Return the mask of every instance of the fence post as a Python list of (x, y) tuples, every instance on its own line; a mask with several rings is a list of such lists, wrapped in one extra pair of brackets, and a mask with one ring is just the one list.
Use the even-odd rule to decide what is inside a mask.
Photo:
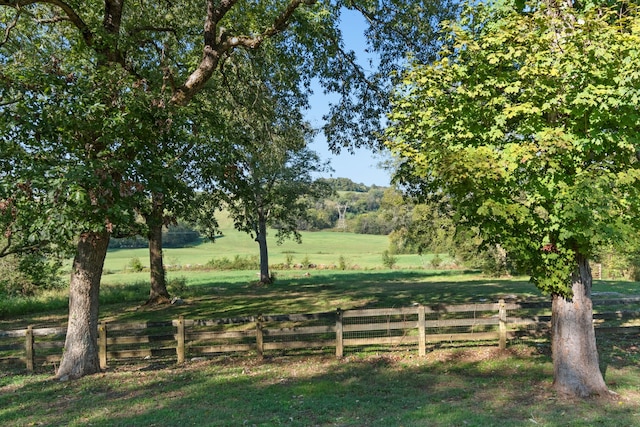
[(264, 357), (264, 347), (263, 324), (263, 319), (262, 315), (259, 315), (256, 322), (256, 345), (258, 357), (261, 359)]
[(425, 333), (426, 335), (425, 312), (425, 307), (421, 304), (418, 308), (418, 318), (419, 340), (419, 356), (426, 356), (426, 340)]
[(34, 351), (34, 345), (33, 326), (29, 325), (26, 331), (25, 338), (26, 362), (26, 368), (28, 373), (33, 373), (34, 369), (34, 360), (35, 356)]
[(99, 336), (99, 357), (100, 369), (103, 370), (107, 369), (107, 325), (103, 320), (100, 324), (98, 328)]
[(504, 299), (500, 299), (499, 302), (499, 349), (503, 350), (506, 349), (507, 331), (507, 325), (506, 327), (507, 317), (505, 303)]
[(343, 312), (339, 307), (336, 312), (336, 358), (342, 358), (344, 350), (343, 345)]
[(177, 346), (176, 350), (177, 354), (177, 363), (179, 364), (184, 363), (185, 359), (185, 327), (184, 316), (179, 316), (177, 323)]

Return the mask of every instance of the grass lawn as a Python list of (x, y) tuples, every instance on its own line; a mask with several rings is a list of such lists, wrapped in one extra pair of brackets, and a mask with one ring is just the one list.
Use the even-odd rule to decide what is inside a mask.
[[(553, 373), (548, 341), (526, 346), (518, 342), (502, 352), (493, 347), (432, 348), (426, 357), (418, 357), (416, 351), (381, 351), (351, 352), (341, 361), (326, 353), (270, 353), (263, 361), (253, 356), (223, 356), (206, 360), (190, 360), (180, 366), (147, 361), (112, 367), (106, 372), (67, 383), (51, 381), (53, 370), (29, 376), (9, 371), (0, 371), (0, 426), (186, 426), (540, 426), (640, 426), (640, 336), (632, 334), (624, 336), (603, 335), (598, 341), (601, 365), (607, 383), (619, 398), (608, 400), (564, 400), (550, 390)], [(471, 271), (412, 269), (382, 269), (376, 255), (362, 255), (357, 270), (276, 270), (277, 280), (270, 286), (258, 286), (255, 271), (169, 271), (172, 292), (185, 300), (184, 306), (144, 306), (149, 286), (148, 272), (124, 274), (121, 270), (134, 251), (109, 252), (110, 273), (103, 277), (100, 318), (114, 321), (171, 319), (180, 316), (207, 319), (259, 314), (319, 312), (360, 307), (400, 307), (415, 303), (430, 304), (494, 301), (505, 296), (529, 300), (545, 299), (526, 278), (488, 278)], [(35, 327), (63, 324), (66, 320), (67, 295), (59, 290), (30, 300), (0, 301), (0, 330), (18, 328), (32, 323)], [(632, 282), (595, 281), (593, 295), (640, 295), (640, 284)], [(338, 257), (336, 252), (324, 254), (316, 248), (293, 253), (299, 255)], [(207, 259), (220, 242), (193, 248), (207, 254), (198, 259)], [(342, 256), (356, 256), (344, 245), (338, 244)], [(197, 260), (194, 254), (181, 253), (186, 258)], [(372, 265), (362, 260), (370, 256)], [(353, 251), (362, 250), (356, 242)]]
[[(275, 239), (275, 232), (271, 232), (268, 239), (269, 255), (269, 263), (272, 265), (285, 263), (289, 259), (292, 264), (311, 264), (331, 266), (338, 266), (343, 262), (348, 268), (365, 269), (383, 268), (382, 255), (389, 245), (388, 236), (368, 235), (340, 232), (322, 231), (320, 232), (302, 232), (302, 243), (288, 240), (278, 245)], [(204, 242), (189, 248), (167, 248), (163, 250), (165, 265), (195, 267), (205, 265), (209, 260), (225, 258), (232, 259), (236, 256), (244, 257), (258, 257), (258, 244), (248, 235), (231, 229), (225, 231), (224, 236), (213, 242)], [(148, 268), (148, 248), (139, 249), (122, 249), (110, 250), (105, 261), (104, 270), (110, 274), (124, 271), (133, 258), (137, 258)], [(433, 255), (396, 255), (398, 268), (422, 267), (429, 266)], [(440, 255), (446, 263), (451, 261), (447, 255)]]
[(547, 352), (525, 347), (513, 347), (503, 352), (490, 348), (436, 350), (421, 358), (402, 353), (360, 355), (341, 360), (329, 356), (295, 357), (278, 356), (261, 361), (248, 357), (222, 357), (214, 360), (188, 362), (183, 366), (134, 365), (67, 383), (50, 381), (50, 375), (16, 376), (0, 375), (0, 424), (6, 426), (186, 426), (448, 426), (636, 426), (640, 415), (640, 381), (637, 349), (635, 365), (614, 358), (612, 352), (604, 352), (607, 382), (621, 395), (615, 400), (564, 400), (550, 392), (552, 366)]

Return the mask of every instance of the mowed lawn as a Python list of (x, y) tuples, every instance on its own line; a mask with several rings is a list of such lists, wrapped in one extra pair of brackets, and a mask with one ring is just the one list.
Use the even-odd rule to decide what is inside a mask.
[[(289, 239), (278, 246), (274, 232), (270, 233), (268, 241), (269, 255), (269, 265), (278, 265), (289, 261), (293, 264), (313, 264), (324, 267), (338, 267), (342, 264), (351, 269), (367, 269), (383, 267), (382, 254), (389, 246), (388, 236), (366, 235), (343, 232), (322, 231), (324, 232), (302, 232), (302, 244)], [(187, 248), (165, 248), (163, 252), (165, 265), (193, 269), (203, 266), (211, 260), (226, 258), (232, 260), (236, 257), (258, 257), (258, 244), (248, 235), (234, 230), (230, 230), (214, 242), (203, 242)], [(149, 266), (148, 249), (117, 249), (109, 251), (105, 263), (105, 272), (110, 273), (121, 272), (127, 268), (133, 258), (138, 258), (144, 266)], [(398, 268), (429, 266), (433, 255), (396, 255)]]
[[(566, 400), (551, 391), (553, 371), (549, 343), (543, 339), (534, 343), (514, 342), (503, 352), (492, 346), (430, 347), (426, 357), (418, 357), (416, 351), (369, 349), (349, 351), (340, 361), (329, 352), (314, 354), (272, 351), (260, 360), (254, 353), (188, 360), (184, 365), (141, 360), (131, 364), (111, 366), (106, 372), (63, 384), (52, 380), (53, 367), (40, 367), (34, 376), (10, 371), (0, 371), (0, 426), (282, 426), (640, 426), (640, 336), (632, 334), (623, 336), (604, 335), (598, 341), (601, 364), (607, 384), (618, 395), (611, 399)], [(229, 234), (215, 242), (165, 252), (167, 264), (181, 264), (183, 269), (168, 271), (172, 292), (184, 299), (184, 305), (145, 306), (150, 274), (122, 272), (132, 256), (146, 260), (146, 250), (110, 251), (101, 291), (101, 319), (112, 321), (168, 320), (180, 316), (207, 319), (274, 313), (308, 313), (360, 307), (399, 307), (414, 304), (446, 304), (487, 301), (507, 297), (531, 300), (547, 299), (525, 277), (490, 278), (473, 271), (429, 267), (430, 256), (407, 258), (406, 265), (414, 268), (383, 268), (381, 254), (387, 247), (386, 237), (326, 232), (305, 234), (303, 244), (272, 245), (272, 263), (283, 262), (289, 254), (295, 263), (306, 257), (313, 263), (337, 263), (341, 255), (349, 260), (347, 270), (277, 270), (275, 284), (259, 286), (255, 271), (210, 271), (184, 268), (185, 264), (198, 265), (218, 256), (252, 255), (258, 251), (254, 241)], [(66, 294), (61, 292), (31, 304), (38, 309), (25, 315), (0, 317), (0, 330), (32, 324), (38, 326), (66, 323)], [(595, 281), (595, 295), (640, 295), (640, 284), (632, 282)]]

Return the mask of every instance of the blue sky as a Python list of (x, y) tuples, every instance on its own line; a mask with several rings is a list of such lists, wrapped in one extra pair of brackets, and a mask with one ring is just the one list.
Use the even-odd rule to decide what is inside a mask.
[[(348, 178), (357, 183), (368, 185), (388, 186), (390, 182), (389, 172), (377, 166), (385, 158), (382, 156), (373, 154), (371, 150), (365, 149), (356, 149), (354, 155), (343, 149), (340, 155), (335, 155), (329, 151), (327, 142), (323, 134), (319, 134), (311, 145), (311, 149), (315, 151), (325, 160), (330, 160), (334, 172), (323, 177)], [(355, 51), (361, 64), (366, 64), (369, 58), (364, 51), (365, 44), (364, 32), (366, 25), (363, 17), (355, 12), (343, 11), (341, 27), (345, 41), (346, 48)], [(317, 88), (310, 101), (311, 109), (307, 114), (307, 118), (313, 127), (318, 128), (322, 126), (322, 116), (328, 112), (328, 105), (332, 96), (323, 94), (322, 89)]]

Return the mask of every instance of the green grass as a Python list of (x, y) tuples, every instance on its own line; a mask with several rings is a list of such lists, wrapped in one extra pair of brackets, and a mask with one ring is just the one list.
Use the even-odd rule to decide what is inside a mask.
[[(472, 271), (448, 270), (376, 270), (289, 270), (277, 271), (276, 282), (268, 286), (258, 286), (255, 271), (169, 271), (168, 278), (172, 294), (183, 298), (187, 304), (180, 306), (166, 306), (150, 308), (144, 306), (149, 290), (149, 272), (106, 274), (102, 280), (100, 318), (112, 320), (164, 320), (182, 315), (187, 317), (208, 319), (260, 314), (301, 313), (332, 311), (338, 309), (409, 306), (417, 302), (425, 305), (493, 301), (503, 298), (515, 297), (527, 300), (547, 299), (525, 277), (507, 278), (489, 278)], [(67, 291), (49, 291), (37, 297), (29, 298), (6, 298), (0, 301), (0, 330), (23, 327), (30, 324), (44, 326), (66, 322), (68, 302)], [(640, 285), (635, 282), (594, 281), (594, 294), (611, 295), (640, 295)], [(171, 286), (172, 282), (178, 282), (178, 289)]]
[(565, 401), (549, 391), (552, 368), (548, 355), (523, 347), (514, 347), (504, 353), (489, 348), (436, 351), (421, 359), (404, 354), (357, 356), (342, 361), (328, 356), (300, 357), (275, 357), (262, 361), (251, 358), (221, 358), (166, 367), (145, 365), (126, 367), (68, 383), (53, 382), (48, 375), (22, 376), (0, 375), (0, 424), (8, 426), (46, 425), (51, 426), (182, 426), (186, 425), (209, 426), (514, 426), (532, 425), (553, 426), (636, 426), (640, 409), (639, 367), (612, 363), (607, 370), (607, 379), (622, 396), (619, 400)]
[[(192, 318), (221, 318), (248, 315), (286, 313), (303, 313), (332, 311), (338, 309), (409, 306), (417, 302), (424, 304), (460, 303), (476, 301), (496, 301), (501, 298), (516, 295), (522, 298), (533, 299), (541, 297), (537, 289), (524, 278), (497, 279), (484, 277), (476, 273), (456, 270), (321, 270), (311, 271), (288, 270), (278, 271), (276, 282), (268, 286), (258, 286), (256, 273), (252, 271), (172, 271), (167, 274), (172, 294), (183, 298), (187, 304), (181, 306), (143, 307), (149, 292), (149, 272), (104, 275), (100, 295), (101, 304), (100, 317), (111, 321), (140, 320), (164, 320), (181, 315)], [(24, 305), (8, 301), (0, 301), (0, 329), (23, 327), (29, 324), (44, 325), (66, 321), (67, 295), (64, 291), (52, 293), (38, 305), (38, 298), (22, 300)], [(175, 291), (170, 284), (175, 281), (186, 284)]]
[[(202, 361), (190, 361), (181, 366), (144, 362), (114, 367), (104, 373), (65, 383), (52, 381), (52, 368), (38, 367), (40, 374), (28, 376), (9, 371), (0, 372), (0, 425), (7, 426), (134, 426), (254, 426), (610, 426), (635, 426), (640, 418), (640, 346), (637, 335), (621, 336), (604, 335), (598, 338), (601, 365), (608, 386), (621, 396), (615, 400), (562, 400), (551, 391), (552, 368), (548, 341), (527, 347), (523, 344), (510, 346), (504, 353), (489, 347), (432, 348), (423, 359), (413, 351), (386, 351), (348, 352), (348, 357), (339, 361), (327, 354), (311, 355), (272, 353), (263, 361), (251, 356), (224, 356)], [(174, 293), (184, 298), (186, 305), (143, 306), (148, 293), (149, 272), (127, 273), (120, 271), (132, 256), (146, 257), (146, 251), (110, 251), (107, 261), (112, 273), (102, 277), (100, 318), (114, 321), (171, 319), (180, 316), (207, 319), (259, 314), (316, 312), (359, 307), (400, 307), (415, 303), (432, 304), (492, 301), (505, 297), (546, 300), (526, 278), (488, 278), (471, 271), (425, 269), (425, 261), (417, 258), (405, 262), (422, 269), (382, 269), (380, 256), (386, 245), (363, 252), (373, 241), (348, 237), (351, 247), (334, 233), (321, 233), (307, 241), (315, 246), (282, 248), (279, 256), (309, 257), (312, 262), (354, 256), (361, 269), (343, 270), (276, 270), (277, 280), (270, 286), (258, 286), (255, 271), (215, 271), (193, 270), (169, 271), (169, 281), (177, 284)], [(58, 325), (66, 322), (67, 295), (61, 291), (23, 300), (25, 307), (16, 309), (19, 300), (0, 300), (0, 329), (11, 329), (28, 325)], [(214, 248), (222, 256), (241, 252), (218, 246), (226, 237), (215, 243), (166, 253), (194, 265), (212, 258)], [(632, 282), (595, 281), (595, 295), (640, 295), (640, 284)], [(245, 247), (254, 251), (252, 240)]]
[[(341, 256), (348, 268), (372, 269), (382, 267), (382, 254), (388, 247), (388, 236), (366, 235), (338, 232), (324, 231), (322, 232), (302, 232), (302, 243), (288, 240), (279, 246), (275, 239), (275, 232), (271, 232), (268, 240), (269, 254), (269, 263), (272, 265), (284, 263), (289, 256), (294, 264), (300, 264), (306, 261), (318, 265), (339, 266)], [(224, 257), (232, 259), (236, 255), (243, 257), (258, 256), (258, 244), (248, 235), (231, 229), (224, 232), (224, 237), (218, 239), (214, 242), (205, 242), (189, 248), (168, 248), (163, 251), (165, 264), (171, 266), (192, 267), (203, 266), (210, 260)], [(121, 272), (126, 269), (132, 258), (138, 258), (148, 267), (148, 249), (119, 249), (109, 251), (104, 266), (106, 272), (111, 273)], [(421, 267), (428, 266), (433, 255), (396, 255), (398, 268)], [(441, 255), (446, 261), (451, 262), (449, 257)]]

